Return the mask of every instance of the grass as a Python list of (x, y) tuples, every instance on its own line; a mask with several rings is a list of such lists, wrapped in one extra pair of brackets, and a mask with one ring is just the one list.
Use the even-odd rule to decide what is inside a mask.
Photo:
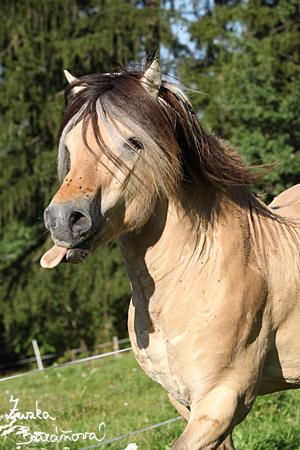
[[(61, 430), (71, 430), (75, 433), (82, 432), (96, 432), (100, 422), (106, 423), (106, 439), (155, 424), (178, 415), (168, 401), (164, 390), (146, 376), (137, 364), (132, 354), (125, 354), (119, 357), (108, 357), (101, 360), (37, 372), (18, 378), (0, 383), (0, 415), (10, 410), (9, 399), (11, 395), (20, 399), (20, 411), (35, 411), (35, 402), (38, 401), (40, 408), (56, 418), (56, 422), (49, 420), (22, 420), (20, 424), (28, 425), (31, 432), (38, 431), (55, 433), (55, 425)], [(238, 450), (300, 450), (300, 391), (291, 391), (258, 398), (248, 418), (236, 428), (234, 435), (235, 444)], [(106, 450), (124, 450), (129, 442), (137, 442), (139, 450), (169, 450), (173, 441), (179, 436), (184, 427), (184, 421), (178, 421), (167, 426), (144, 432), (136, 436), (103, 446)], [(93, 445), (97, 441), (81, 440), (75, 443), (53, 444), (39, 444), (22, 447), (26, 450), (30, 448), (71, 450), (80, 449)], [(16, 434), (10, 434), (6, 440), (0, 436), (0, 450), (16, 450)], [(3, 417), (0, 424), (4, 424)]]

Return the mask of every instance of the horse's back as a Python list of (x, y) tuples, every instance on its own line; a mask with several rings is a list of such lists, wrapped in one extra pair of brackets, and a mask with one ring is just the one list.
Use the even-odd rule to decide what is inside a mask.
[(288, 218), (300, 220), (300, 184), (298, 184), (284, 191), (276, 197), (273, 200), (269, 206), (278, 214), (284, 217), (288, 217)]

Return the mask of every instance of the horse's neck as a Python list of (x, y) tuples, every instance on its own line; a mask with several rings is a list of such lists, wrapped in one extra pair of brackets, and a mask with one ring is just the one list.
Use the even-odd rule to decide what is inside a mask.
[[(185, 286), (191, 282), (190, 289), (199, 290), (199, 286), (209, 282), (210, 275), (218, 280), (221, 275), (227, 260), (234, 257), (237, 264), (245, 264), (245, 260), (249, 257), (249, 231), (246, 212), (222, 194), (218, 194), (219, 198), (214, 200), (215, 206), (220, 212), (210, 212), (207, 202), (201, 202), (195, 197), (193, 211), (188, 211), (185, 202), (167, 203), (159, 203), (149, 222), (137, 233), (125, 236), (121, 240), (121, 247), (127, 270), (133, 286), (133, 290), (139, 291), (139, 296), (145, 296), (148, 300), (152, 298), (155, 291), (155, 297), (171, 293), (173, 289), (177, 291), (180, 285)], [(194, 199), (190, 199), (190, 207)], [(198, 281), (192, 283), (192, 278)]]

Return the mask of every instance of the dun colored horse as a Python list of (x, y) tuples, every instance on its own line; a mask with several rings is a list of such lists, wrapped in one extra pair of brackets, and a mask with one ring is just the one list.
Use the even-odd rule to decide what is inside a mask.
[(158, 64), (155, 60), (145, 71), (126, 71), (119, 73), (87, 75), (77, 79), (67, 72), (69, 101), (62, 124), (58, 154), (58, 171), (62, 184), (43, 215), (55, 245), (41, 259), (42, 268), (53, 268), (62, 261), (80, 262), (94, 249), (115, 239), (119, 240), (132, 287), (128, 324), (133, 350), (139, 363), (148, 375), (166, 389), (173, 404), (187, 421), (185, 430), (174, 445), (172, 450), (233, 449), (231, 434), (234, 427), (246, 417), (257, 395), (300, 387), (300, 184), (281, 194), (269, 207), (250, 193), (253, 174), (231, 147), (203, 130), (187, 97), (177, 85), (164, 81)]

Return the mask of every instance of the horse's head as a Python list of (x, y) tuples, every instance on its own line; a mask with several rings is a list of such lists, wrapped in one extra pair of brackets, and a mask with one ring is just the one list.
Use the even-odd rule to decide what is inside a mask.
[(174, 115), (170, 115), (163, 103), (163, 98), (158, 98), (159, 91), (165, 89), (162, 84), (162, 73), (156, 61), (144, 72), (127, 72), (116, 74), (92, 75), (76, 79), (66, 72), (70, 85), (68, 90), (71, 98), (68, 105), (62, 125), (58, 155), (58, 172), (62, 184), (44, 213), (44, 221), (55, 245), (41, 258), (41, 266), (49, 268), (54, 267), (64, 259), (73, 262), (81, 261), (93, 248), (106, 243), (129, 231), (135, 230), (143, 225), (153, 212), (158, 197), (162, 194), (171, 195), (180, 177), (180, 162), (178, 156), (179, 152), (174, 130)]
[[(253, 175), (230, 146), (225, 145), (203, 130), (188, 99), (176, 84), (163, 81), (159, 64), (155, 61), (144, 71), (125, 71), (117, 74), (89, 75), (76, 79), (66, 72), (70, 84), (67, 89), (70, 99), (61, 128), (58, 155), (58, 172), (62, 184), (44, 214), (45, 223), (56, 245), (41, 258), (41, 266), (50, 268), (54, 267), (64, 259), (73, 262), (81, 261), (91, 250), (112, 240), (127, 232), (139, 229), (147, 222), (153, 213), (159, 197), (177, 202), (189, 198), (192, 189), (198, 185), (197, 194), (209, 185), (219, 193), (231, 185), (248, 187), (254, 180)], [(207, 202), (203, 200), (205, 209), (211, 210)], [(207, 210), (203, 217), (208, 216)]]

